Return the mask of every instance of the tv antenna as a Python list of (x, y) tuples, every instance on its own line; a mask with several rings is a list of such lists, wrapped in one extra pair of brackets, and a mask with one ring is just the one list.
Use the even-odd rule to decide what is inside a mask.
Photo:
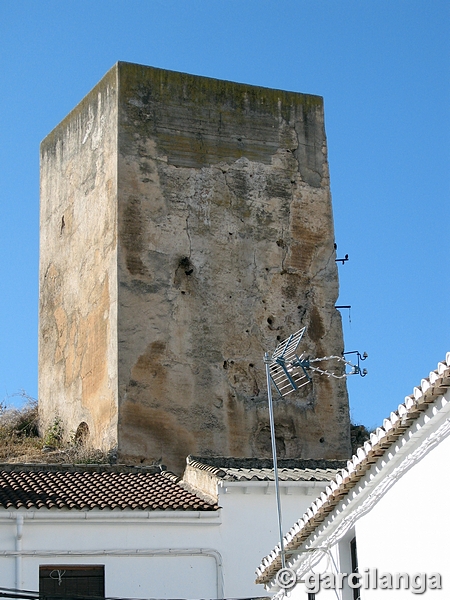
[(336, 258), (334, 262), (341, 263), (343, 266), (345, 262), (349, 261), (349, 255), (347, 254), (346, 253), (344, 258)]
[[(271, 357), (267, 351), (264, 357), (266, 370), (268, 401), (275, 487), (282, 568), (286, 568), (282, 524), (281, 506), (277, 462), (276, 444), (273, 409), (272, 388), (272, 383), (282, 398), (312, 382), (311, 373), (315, 373), (330, 378), (343, 379), (351, 375), (358, 374), (363, 377), (367, 374), (367, 370), (360, 367), (360, 361), (364, 361), (368, 356), (366, 352), (362, 355), (357, 351), (347, 352), (342, 355), (333, 355), (320, 358), (311, 358), (298, 353), (298, 348), (305, 332), (306, 326), (279, 343)], [(350, 354), (357, 354), (357, 364), (354, 364), (344, 357)], [(326, 363), (336, 363), (338, 372), (326, 368)]]
[[(345, 262), (349, 261), (349, 255), (347, 254), (345, 254), (344, 258), (335, 258), (335, 262), (337, 263), (341, 263), (343, 266), (345, 263)], [(334, 243), (334, 248), (336, 252), (337, 249), (337, 245), (338, 244)]]

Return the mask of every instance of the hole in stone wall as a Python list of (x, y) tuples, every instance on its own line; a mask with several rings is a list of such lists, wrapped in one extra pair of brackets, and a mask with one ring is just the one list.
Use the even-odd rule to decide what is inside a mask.
[(86, 422), (81, 422), (78, 427), (75, 434), (75, 442), (79, 443), (80, 444), (85, 444), (87, 441), (89, 437), (89, 427)]
[(193, 266), (189, 257), (183, 257), (179, 259), (178, 268), (182, 268), (187, 276), (191, 275), (193, 272)]

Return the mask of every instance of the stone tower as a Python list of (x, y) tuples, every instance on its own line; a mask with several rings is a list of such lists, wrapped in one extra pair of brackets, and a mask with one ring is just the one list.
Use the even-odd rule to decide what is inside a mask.
[[(322, 98), (199, 77), (126, 63), (118, 63), (41, 144), (39, 403), (43, 430), (59, 417), (67, 433), (87, 434), (92, 445), (106, 449), (117, 446), (120, 460), (138, 463), (161, 459), (170, 469), (181, 472), (187, 453), (263, 457), (271, 454), (263, 355), (291, 333), (306, 325), (303, 349), (313, 357), (343, 352), (341, 318), (335, 307), (338, 287)], [(345, 382), (313, 376), (312, 384), (283, 400), (274, 398), (279, 457), (343, 458), (349, 455), (349, 418)]]

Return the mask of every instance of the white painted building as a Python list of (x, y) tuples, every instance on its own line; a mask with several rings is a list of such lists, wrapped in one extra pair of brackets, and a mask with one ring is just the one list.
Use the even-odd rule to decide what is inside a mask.
[[(212, 459), (190, 458), (183, 482), (170, 473), (156, 469), (118, 466), (0, 465), (0, 588), (39, 591), (48, 594), (96, 596), (136, 598), (195, 598), (256, 597), (262, 589), (254, 585), (254, 565), (265, 549), (277, 542), (277, 524), (273, 477), (270, 461), (251, 459)], [(282, 504), (286, 523), (291, 522), (330, 481), (344, 461), (289, 461), (280, 462)]]
[(428, 598), (450, 598), (450, 568), (448, 560), (448, 540), (450, 536), (450, 524), (445, 515), (447, 497), (450, 490), (450, 352), (445, 359), (384, 422), (353, 458), (285, 536), (286, 570), (282, 571), (280, 547), (275, 548), (262, 562), (257, 570), (257, 581), (264, 584), (266, 590), (280, 598), (285, 594), (293, 600), (310, 600), (314, 598), (340, 600), (396, 598), (409, 598), (424, 594)]

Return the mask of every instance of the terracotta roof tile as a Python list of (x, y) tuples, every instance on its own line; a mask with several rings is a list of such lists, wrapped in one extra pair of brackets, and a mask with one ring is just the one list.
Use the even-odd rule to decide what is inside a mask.
[[(208, 457), (188, 456), (187, 463), (192, 467), (206, 471), (220, 479), (227, 481), (274, 481), (274, 476), (272, 459), (224, 457)], [(319, 481), (330, 482), (335, 476), (338, 469), (342, 469), (347, 465), (347, 461), (338, 460), (290, 459), (279, 459), (277, 464), (279, 481)]]
[(155, 468), (134, 468), (104, 465), (30, 465), (10, 464), (0, 466), (0, 506), (6, 509), (33, 508), (90, 510), (95, 509), (107, 509), (208, 511), (217, 510), (218, 506), (207, 502), (188, 490), (184, 489), (175, 475)]

